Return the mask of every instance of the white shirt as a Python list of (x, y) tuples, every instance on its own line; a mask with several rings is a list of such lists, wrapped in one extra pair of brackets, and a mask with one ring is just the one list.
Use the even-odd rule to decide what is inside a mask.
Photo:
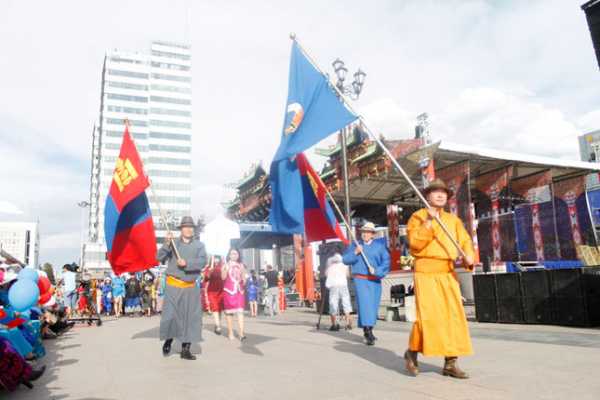
[(69, 271), (64, 271), (62, 275), (62, 277), (64, 281), (64, 289), (65, 293), (67, 293), (75, 290), (76, 288), (76, 273)]
[(347, 278), (349, 271), (349, 267), (342, 262), (342, 257), (340, 254), (336, 254), (327, 260), (327, 264), (326, 275), (327, 277), (325, 286), (328, 288), (335, 287), (343, 287), (347, 286)]

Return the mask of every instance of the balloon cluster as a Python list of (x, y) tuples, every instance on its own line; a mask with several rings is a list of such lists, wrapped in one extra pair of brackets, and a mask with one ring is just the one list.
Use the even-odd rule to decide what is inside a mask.
[(10, 288), (8, 292), (8, 300), (12, 309), (18, 312), (26, 312), (38, 304), (43, 305), (49, 302), (52, 297), (54, 290), (49, 279), (45, 276), (39, 274), (34, 268), (26, 267), (19, 272), (17, 280)]

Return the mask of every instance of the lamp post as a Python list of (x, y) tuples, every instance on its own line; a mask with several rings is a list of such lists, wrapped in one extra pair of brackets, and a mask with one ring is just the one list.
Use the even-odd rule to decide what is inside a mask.
[(83, 271), (84, 257), (84, 243), (85, 221), (85, 212), (86, 208), (90, 206), (92, 204), (86, 201), (81, 201), (77, 203), (77, 206), (81, 208), (81, 223), (80, 246), (80, 266)]
[[(353, 100), (357, 100), (361, 94), (364, 83), (366, 73), (359, 69), (353, 74), (354, 81), (348, 85), (344, 85), (348, 71), (344, 63), (341, 59), (337, 58), (332, 64), (335, 73), (337, 78), (336, 86), (342, 94), (343, 93)], [(346, 134), (349, 129), (345, 128), (340, 130), (339, 137), (341, 148), (341, 154), (342, 170), (344, 190), (344, 209), (345, 217), (349, 225), (352, 225), (349, 187), (348, 168), (347, 147)], [(347, 227), (348, 238), (351, 236), (350, 227)]]

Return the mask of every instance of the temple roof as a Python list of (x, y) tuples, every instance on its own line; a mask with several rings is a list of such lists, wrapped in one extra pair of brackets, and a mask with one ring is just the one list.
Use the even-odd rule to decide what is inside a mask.
[(262, 165), (261, 161), (251, 167), (250, 171), (246, 173), (242, 179), (237, 182), (232, 184), (233, 187), (239, 190), (251, 183), (253, 181), (267, 174)]

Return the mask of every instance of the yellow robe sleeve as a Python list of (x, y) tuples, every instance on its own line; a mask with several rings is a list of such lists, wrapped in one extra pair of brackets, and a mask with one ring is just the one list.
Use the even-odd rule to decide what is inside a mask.
[(460, 246), (466, 255), (473, 259), (474, 259), (475, 255), (471, 237), (465, 228), (461, 220), (457, 218), (456, 224), (457, 226), (456, 232), (457, 236), (457, 241)]
[(407, 227), (407, 232), (409, 241), (409, 245), (412, 253), (417, 253), (424, 249), (434, 238), (434, 232), (432, 227), (425, 227), (425, 219), (418, 213), (414, 213), (411, 217), (408, 222)]

